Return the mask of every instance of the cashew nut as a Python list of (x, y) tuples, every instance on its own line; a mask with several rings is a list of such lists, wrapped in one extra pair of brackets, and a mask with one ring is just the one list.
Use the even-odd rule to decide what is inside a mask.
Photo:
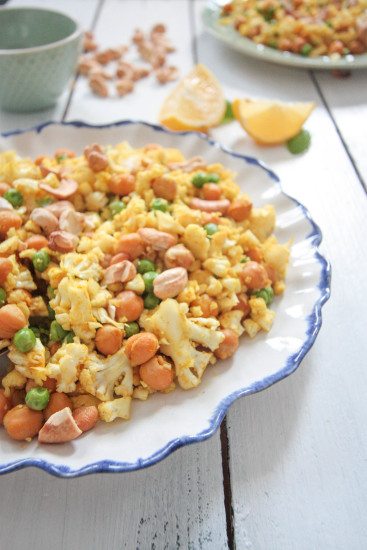
[(31, 212), (30, 219), (35, 223), (41, 227), (46, 235), (47, 235), (58, 229), (59, 223), (57, 217), (51, 212), (44, 208), (36, 208)]

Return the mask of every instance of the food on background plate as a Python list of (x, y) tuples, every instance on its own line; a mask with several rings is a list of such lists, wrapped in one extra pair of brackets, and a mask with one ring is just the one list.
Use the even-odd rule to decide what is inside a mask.
[(283, 143), (299, 134), (303, 125), (311, 113), (315, 106), (314, 102), (283, 103), (278, 101), (266, 100), (236, 99), (232, 104), (233, 113), (247, 133), (256, 141), (263, 144), (274, 145)]
[(34, 160), (19, 157), (15, 151), (0, 153), (0, 308), (0, 349), (7, 349), (11, 364), (2, 378), (0, 393), (0, 421), (12, 439), (28, 441), (38, 435), (39, 443), (59, 443), (71, 440), (95, 426), (99, 419), (110, 422), (117, 418), (129, 420), (132, 399), (147, 400), (153, 393), (173, 391), (177, 385), (186, 390), (197, 387), (206, 369), (219, 360), (233, 356), (243, 335), (253, 339), (260, 331), (270, 331), (275, 315), (270, 306), (274, 296), (283, 293), (290, 244), (279, 244), (273, 235), (275, 212), (271, 204), (257, 209), (246, 192), (246, 181), (235, 184), (235, 174), (220, 164), (209, 164), (201, 157), (185, 159), (178, 150), (150, 144), (138, 150), (123, 142), (114, 147), (89, 144), (78, 158), (70, 149), (58, 149), (53, 157), (41, 156)]
[(346, 0), (342, 2), (337, 0), (234, 0), (222, 7), (222, 14), (221, 23), (225, 25), (232, 25), (239, 34), (257, 43), (282, 51), (287, 51), (297, 54), (310, 57), (329, 56), (336, 59), (349, 54), (357, 55), (367, 53), (367, 0)]
[(226, 111), (226, 102), (222, 88), (218, 80), (207, 67), (201, 64), (197, 64), (178, 84), (164, 101), (159, 114), (159, 120), (161, 124), (174, 131), (191, 130), (206, 132), (210, 128), (218, 125), (222, 120)]

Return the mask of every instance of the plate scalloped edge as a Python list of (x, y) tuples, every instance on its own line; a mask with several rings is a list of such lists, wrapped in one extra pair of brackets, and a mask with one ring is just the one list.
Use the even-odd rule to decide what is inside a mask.
[(67, 466), (53, 464), (44, 460), (33, 458), (29, 458), (0, 465), (0, 474), (9, 473), (27, 467), (37, 467), (55, 476), (63, 478), (71, 478), (94, 473), (114, 473), (132, 471), (154, 465), (175, 450), (185, 445), (201, 442), (212, 436), (218, 429), (230, 405), (240, 397), (261, 391), (286, 377), (296, 370), (304, 357), (312, 346), (321, 327), (322, 321), (321, 309), (330, 296), (331, 266), (327, 259), (319, 252), (318, 247), (322, 239), (322, 234), (320, 228), (313, 220), (307, 208), (283, 191), (279, 178), (274, 172), (261, 161), (256, 158), (236, 153), (210, 138), (205, 134), (190, 131), (180, 132), (171, 132), (163, 127), (139, 120), (126, 120), (104, 125), (94, 125), (77, 120), (68, 122), (58, 122), (50, 121), (28, 129), (12, 131), (0, 134), (3, 138), (30, 132), (40, 133), (45, 128), (51, 125), (80, 127), (98, 129), (138, 124), (148, 127), (156, 131), (176, 135), (194, 135), (231, 156), (243, 160), (249, 164), (256, 165), (266, 172), (279, 188), (282, 194), (292, 201), (301, 211), (310, 224), (312, 229), (306, 239), (310, 242), (314, 255), (321, 267), (318, 287), (319, 295), (311, 313), (307, 318), (307, 337), (297, 352), (289, 356), (282, 369), (258, 382), (254, 383), (243, 389), (236, 390), (220, 401), (208, 422), (208, 428), (192, 436), (182, 436), (171, 440), (156, 452), (145, 459), (139, 459), (133, 463), (104, 460), (89, 464), (77, 469), (72, 469)]

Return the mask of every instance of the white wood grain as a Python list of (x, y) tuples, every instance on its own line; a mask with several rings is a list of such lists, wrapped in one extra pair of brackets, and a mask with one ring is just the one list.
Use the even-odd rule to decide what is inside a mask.
[(158, 550), (178, 548), (194, 550), (227, 549), (223, 496), (221, 468), (217, 465), (220, 452), (220, 437), (216, 436), (201, 444), (190, 446), (177, 451), (158, 464), (144, 470), (123, 474), (100, 474), (62, 481), (37, 469), (27, 469), (0, 477), (0, 516), (1, 548), (20, 550), (25, 547), (41, 550), (70, 550), (107, 548), (113, 550), (131, 549), (147, 550)]
[[(367, 301), (364, 294), (356, 299), (355, 290), (364, 286), (366, 201), (364, 192), (327, 112), (307, 72), (279, 67), (244, 58), (205, 34), (200, 34), (198, 42), (198, 60), (211, 68), (222, 84), (229, 99), (237, 97), (267, 97), (290, 101), (316, 101), (317, 107), (306, 124), (312, 135), (311, 149), (303, 156), (293, 157), (282, 146), (270, 148), (260, 147), (249, 138), (236, 122), (212, 132), (214, 137), (236, 151), (262, 158), (279, 174), (285, 190), (306, 205), (321, 228), (324, 238), (321, 249), (331, 262), (333, 270), (331, 299), (323, 309), (323, 327), (313, 348), (294, 375), (262, 393), (242, 399), (232, 406), (227, 417), (229, 433), (231, 474), (236, 548), (287, 550), (364, 548), (367, 544), (367, 531), (364, 520), (366, 509), (365, 491), (367, 476), (364, 462), (366, 454), (366, 438), (362, 435), (366, 421), (365, 399), (367, 379), (364, 367), (367, 348), (364, 332)], [(349, 133), (347, 141), (355, 153), (365, 131), (364, 117), (358, 118), (367, 107), (367, 97), (358, 86), (362, 81), (358, 75), (355, 81), (350, 81), (349, 93), (337, 96), (331, 85), (324, 94), (343, 105), (343, 118), (338, 118), (343, 132), (359, 127), (353, 142)], [(359, 97), (358, 107), (349, 109), (350, 97)], [(197, 6), (197, 20), (200, 25), (200, 6)], [(358, 160), (362, 172), (363, 154)]]
[(367, 133), (367, 69), (365, 70), (351, 72), (349, 77), (336, 79), (329, 73), (316, 73), (315, 77), (320, 87), (338, 127), (341, 134), (348, 148), (367, 189), (367, 157), (366, 153)]
[[(179, 67), (182, 75), (190, 69), (193, 62), (191, 44), (193, 37), (189, 17), (189, 2), (180, 0), (126, 0), (122, 2), (118, 0), (111, 0), (103, 5), (95, 30), (95, 39), (101, 48), (114, 47), (124, 44), (131, 47), (123, 59), (137, 65), (148, 67), (147, 63), (141, 60), (135, 45), (131, 44), (131, 39), (136, 28), (140, 28), (147, 36), (154, 25), (163, 21), (167, 28), (167, 36), (176, 48), (175, 52), (168, 54), (167, 64)], [(117, 96), (113, 83), (110, 83), (110, 95), (108, 99), (96, 96), (89, 88), (87, 78), (79, 77), (67, 116), (68, 120), (82, 120), (91, 122), (95, 124), (103, 124), (128, 119), (143, 120), (154, 123), (158, 123), (158, 113), (165, 98), (176, 83), (159, 84), (155, 76), (152, 72), (148, 77), (136, 82), (134, 91), (121, 98)]]

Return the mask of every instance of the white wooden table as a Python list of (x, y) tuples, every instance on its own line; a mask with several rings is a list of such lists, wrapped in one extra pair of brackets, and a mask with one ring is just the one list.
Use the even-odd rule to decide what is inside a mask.
[[(59, 479), (37, 469), (26, 469), (0, 477), (0, 549), (18, 550), (26, 547), (40, 550), (129, 549), (159, 549), (360, 550), (367, 548), (367, 404), (366, 287), (367, 149), (367, 69), (338, 80), (330, 74), (279, 67), (250, 59), (229, 49), (204, 32), (200, 18), (204, 0), (34, 0), (30, 2), (11, 0), (7, 5), (34, 4), (63, 10), (77, 18), (85, 30), (94, 28), (97, 41), (104, 47), (127, 42), (136, 26), (148, 31), (156, 22), (164, 22), (177, 49), (170, 59), (184, 75), (197, 61), (206, 64), (218, 77), (229, 100), (238, 97), (266, 97), (289, 101), (316, 101), (317, 106), (306, 125), (312, 135), (312, 146), (306, 154), (292, 157), (284, 147), (263, 148), (255, 144), (236, 123), (214, 129), (210, 135), (233, 150), (262, 158), (281, 178), (284, 190), (306, 205), (325, 236), (320, 249), (332, 264), (332, 296), (323, 309), (323, 327), (313, 347), (294, 374), (263, 392), (239, 400), (231, 406), (220, 430), (208, 441), (178, 450), (163, 461), (145, 470), (122, 474), (99, 474), (68, 480)], [(66, 92), (53, 110), (25, 115), (0, 113), (0, 132), (30, 127), (48, 120), (83, 120), (93, 123), (106, 123), (130, 117), (156, 123), (159, 107), (173, 85), (159, 86), (152, 78), (140, 83), (136, 92), (122, 99), (100, 99), (92, 95), (80, 77), (72, 93)]]

